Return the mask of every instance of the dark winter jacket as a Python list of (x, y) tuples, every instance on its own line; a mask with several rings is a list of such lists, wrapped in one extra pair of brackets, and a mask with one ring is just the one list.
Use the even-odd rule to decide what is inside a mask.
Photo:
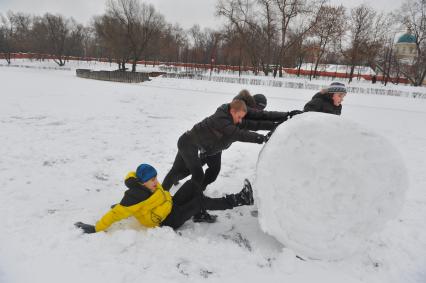
[(270, 121), (281, 122), (286, 121), (289, 115), (289, 112), (271, 111), (258, 110), (251, 108), (248, 107), (248, 111), (246, 117), (245, 115), (244, 119), (249, 120), (261, 120)]
[[(264, 142), (264, 135), (249, 131), (249, 129), (261, 129), (263, 124), (257, 123), (254, 121), (247, 125), (242, 129), (233, 123), (233, 119), (230, 113), (230, 104), (224, 104), (217, 109), (215, 113), (195, 125), (188, 133), (192, 138), (194, 142), (201, 150), (206, 152), (207, 155), (213, 155), (229, 147), (233, 142), (237, 141), (254, 143), (258, 143), (260, 144)], [(270, 127), (270, 125), (268, 124), (264, 127)]]
[(339, 115), (341, 114), (342, 106), (343, 105), (335, 106), (332, 99), (332, 94), (328, 93), (318, 92), (320, 93), (315, 94), (312, 98), (304, 107), (304, 111), (307, 112), (311, 111), (318, 112), (328, 113), (332, 114)]

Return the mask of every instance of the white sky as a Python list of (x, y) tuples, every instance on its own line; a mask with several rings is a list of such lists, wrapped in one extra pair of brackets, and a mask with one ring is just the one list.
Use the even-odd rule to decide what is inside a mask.
[[(11, 0), (0, 0), (0, 13), (4, 14), (9, 10), (41, 15), (47, 12), (54, 13), (59, 13), (68, 17), (72, 17), (81, 23), (86, 24), (89, 22), (93, 15), (99, 15), (103, 13), (105, 9), (105, 0)], [(220, 27), (223, 20), (214, 16), (217, 0), (144, 0), (144, 2), (153, 4), (158, 11), (165, 16), (167, 22), (172, 23), (178, 23), (183, 27), (187, 29), (195, 24), (199, 24), (202, 28), (205, 27), (216, 28)], [(400, 7), (404, 0), (376, 0), (374, 1), (369, 1), (369, 5), (378, 11), (389, 12)], [(345, 7), (350, 8), (367, 1), (341, 0), (329, 0), (334, 4), (343, 4)]]

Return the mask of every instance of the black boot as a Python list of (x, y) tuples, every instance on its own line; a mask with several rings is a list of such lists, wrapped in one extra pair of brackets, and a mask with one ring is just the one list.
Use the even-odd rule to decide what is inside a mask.
[(237, 194), (227, 195), (226, 197), (233, 207), (245, 205), (253, 205), (254, 201), (253, 196), (253, 192), (252, 187), (248, 179), (244, 179), (244, 186), (242, 190), (238, 193)]
[(193, 222), (199, 222), (212, 223), (216, 222), (217, 215), (213, 215), (209, 214), (206, 210), (201, 210), (200, 212), (193, 216)]

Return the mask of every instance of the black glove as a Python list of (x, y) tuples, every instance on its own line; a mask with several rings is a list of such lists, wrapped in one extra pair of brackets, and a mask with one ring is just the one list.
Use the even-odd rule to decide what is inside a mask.
[(289, 118), (291, 118), (296, 115), (303, 113), (303, 111), (299, 110), (293, 110), (289, 112)]
[(275, 130), (272, 130), (266, 134), (265, 137), (265, 143), (268, 142), (274, 131)]
[(266, 142), (266, 136), (259, 134), (256, 136), (256, 140), (255, 142), (259, 144), (261, 144), (265, 142)]
[(272, 111), (264, 111), (264, 116), (259, 119), (264, 120), (280, 121), (284, 121), (287, 120), (288, 116), (288, 112)]
[(80, 222), (78, 222), (74, 224), (76, 227), (82, 229), (84, 233), (89, 233), (87, 234), (96, 233), (95, 226), (87, 224)]

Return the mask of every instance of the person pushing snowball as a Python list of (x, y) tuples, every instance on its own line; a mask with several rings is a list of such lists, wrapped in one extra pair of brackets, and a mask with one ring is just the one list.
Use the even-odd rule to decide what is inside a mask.
[(341, 83), (337, 82), (332, 82), (328, 88), (322, 90), (313, 96), (311, 100), (304, 107), (304, 111), (307, 112), (312, 111), (316, 112), (320, 112), (338, 115), (341, 115), (342, 108), (342, 104), (343, 100), (346, 95), (347, 91), (345, 85)]

